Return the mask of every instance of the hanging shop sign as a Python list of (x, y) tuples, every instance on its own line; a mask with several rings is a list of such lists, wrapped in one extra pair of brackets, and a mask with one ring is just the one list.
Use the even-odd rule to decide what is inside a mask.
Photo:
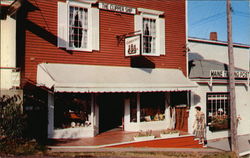
[(1, 0), (0, 3), (0, 4), (4, 6), (4, 5), (8, 6), (12, 4), (15, 0)]
[(140, 54), (141, 50), (141, 36), (140, 34), (138, 35), (130, 36), (125, 38), (125, 56), (139, 56), (141, 53)]
[(125, 13), (132, 14), (136, 14), (136, 9), (134, 8), (124, 6), (113, 4), (106, 3), (102, 2), (99, 2), (99, 9), (102, 9), (112, 11)]
[[(211, 70), (210, 73), (210, 77), (227, 78), (228, 76), (228, 71), (222, 70)], [(249, 72), (245, 71), (235, 71), (234, 76), (235, 74), (235, 78), (248, 78)]]

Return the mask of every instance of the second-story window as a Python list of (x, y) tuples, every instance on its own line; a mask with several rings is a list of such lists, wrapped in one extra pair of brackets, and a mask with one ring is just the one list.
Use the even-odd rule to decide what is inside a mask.
[(74, 6), (70, 6), (69, 9), (69, 47), (72, 48), (87, 48), (88, 30), (88, 12), (86, 8), (83, 8)]
[(156, 51), (155, 47), (156, 33), (156, 20), (154, 19), (147, 18), (143, 18), (143, 52), (146, 53), (155, 53)]
[(142, 40), (141, 38), (142, 45), (141, 47), (142, 49), (141, 55), (153, 56), (156, 56), (165, 55), (165, 44), (166, 46), (165, 39), (165, 23), (164, 12), (155, 10), (140, 8), (138, 8), (138, 10), (139, 14), (134, 16), (135, 31), (137, 32), (139, 31), (142, 35)]
[(71, 0), (66, 0), (66, 2), (58, 2), (58, 47), (66, 48), (67, 50), (86, 51), (91, 52), (94, 50), (99, 50), (99, 9), (97, 8), (92, 7), (92, 1), (86, 0), (77, 1)]

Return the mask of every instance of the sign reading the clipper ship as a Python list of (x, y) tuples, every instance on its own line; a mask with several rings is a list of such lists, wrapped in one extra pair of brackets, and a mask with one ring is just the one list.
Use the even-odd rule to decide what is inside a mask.
[(136, 9), (134, 8), (124, 6), (113, 4), (106, 3), (102, 2), (99, 2), (99, 9), (102, 9), (112, 11), (126, 13), (130, 14), (134, 14), (136, 13)]
[(139, 56), (141, 51), (141, 35), (133, 35), (135, 36), (130, 36), (125, 38), (125, 56)]

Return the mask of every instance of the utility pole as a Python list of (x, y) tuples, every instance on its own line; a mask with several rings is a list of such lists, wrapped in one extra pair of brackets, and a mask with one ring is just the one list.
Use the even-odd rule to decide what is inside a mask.
[(228, 50), (229, 68), (229, 83), (230, 101), (230, 114), (231, 118), (230, 118), (231, 144), (231, 150), (236, 153), (236, 156), (239, 157), (239, 151), (237, 135), (237, 127), (236, 110), (235, 91), (235, 78), (234, 71), (235, 73), (234, 60), (233, 50), (232, 33), (232, 20), (231, 13), (232, 9), (231, 4), (231, 0), (227, 0), (227, 27), (228, 45)]

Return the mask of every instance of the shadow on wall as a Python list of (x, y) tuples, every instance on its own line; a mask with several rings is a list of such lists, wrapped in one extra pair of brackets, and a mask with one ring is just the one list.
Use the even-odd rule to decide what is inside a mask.
[[(24, 54), (25, 52), (25, 35), (27, 30), (31, 32), (44, 40), (45, 40), (50, 43), (56, 47), (57, 47), (57, 43), (58, 37), (49, 30), (49, 27), (46, 21), (46, 19), (44, 19), (46, 26), (40, 26), (37, 24), (28, 19), (27, 18), (29, 13), (35, 11), (40, 10), (40, 8), (39, 7), (34, 5), (28, 1), (24, 1), (22, 6), (20, 10), (17, 15), (18, 15), (17, 26), (18, 27), (17, 32), (17, 40), (21, 42), (22, 43), (17, 42), (17, 50), (19, 50), (18, 54)], [(72, 51), (67, 50), (64, 48), (60, 48), (60, 49), (69, 54), (72, 54)], [(40, 14), (41, 18), (43, 16), (41, 12), (40, 11), (41, 15)]]
[(134, 57), (131, 57), (130, 61), (131, 60), (130, 64), (131, 62), (131, 67), (136, 68), (155, 68), (155, 66), (154, 62), (153, 62), (146, 57), (142, 56), (138, 56)]
[(193, 95), (194, 101), (194, 106), (200, 103), (201, 97), (199, 95), (195, 94)]
[(44, 144), (46, 143), (47, 139), (47, 130), (48, 118), (48, 114), (47, 101), (48, 95), (47, 91), (37, 87), (31, 83), (27, 82), (26, 83), (24, 90), (24, 111), (27, 115), (28, 127), (26, 132), (27, 136), (31, 138), (35, 138), (39, 143)]
[(198, 53), (194, 52), (190, 52), (189, 54), (188, 52), (188, 61), (196, 60), (200, 60), (204, 59), (204, 57)]

